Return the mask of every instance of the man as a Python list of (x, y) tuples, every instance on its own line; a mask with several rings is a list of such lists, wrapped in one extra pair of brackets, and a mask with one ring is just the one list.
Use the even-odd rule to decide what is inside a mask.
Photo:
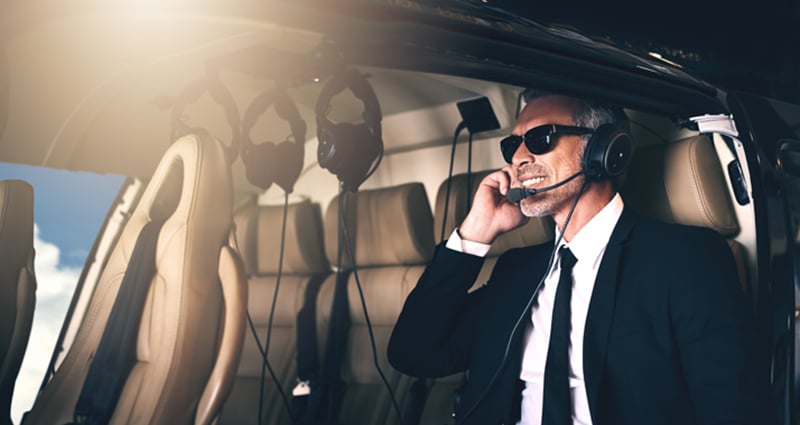
[[(408, 298), (390, 340), (388, 356), (395, 369), (414, 376), (438, 377), (469, 370), (469, 377), (456, 412), (456, 423), (548, 425), (585, 424), (605, 425), (676, 424), (765, 424), (760, 396), (767, 391), (755, 364), (753, 326), (747, 302), (738, 288), (734, 260), (724, 240), (712, 230), (653, 222), (627, 210), (611, 179), (588, 179), (582, 162), (586, 145), (596, 128), (625, 116), (614, 109), (559, 95), (543, 95), (528, 101), (511, 136), (501, 143), (508, 166), (486, 177), (477, 189), (471, 211), (443, 247), (439, 246), (431, 263)], [(487, 284), (469, 294), (491, 242), (501, 234), (525, 224), (529, 217), (552, 216), (557, 227), (556, 242), (513, 250), (500, 257)], [(510, 188), (541, 189), (516, 205), (505, 198)]]

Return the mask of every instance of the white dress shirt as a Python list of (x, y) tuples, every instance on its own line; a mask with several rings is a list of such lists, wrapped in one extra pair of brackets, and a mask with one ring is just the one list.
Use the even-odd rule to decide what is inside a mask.
[[(573, 407), (572, 416), (574, 425), (588, 425), (592, 424), (585, 385), (583, 367), (583, 344), (586, 319), (596, 276), (609, 239), (623, 210), (623, 199), (618, 194), (583, 227), (568, 244), (562, 239), (555, 249), (557, 253), (560, 246), (567, 245), (578, 260), (573, 270), (574, 285), (571, 299), (570, 368), (570, 386)], [(517, 425), (541, 425), (544, 375), (556, 288), (559, 278), (559, 260), (556, 255), (553, 266), (545, 278), (543, 286), (532, 308), (531, 326), (526, 327), (520, 379), (526, 383), (522, 395), (521, 418)], [(474, 255), (485, 256), (489, 249), (489, 245), (464, 240), (454, 231), (446, 246), (451, 249)], [(558, 241), (560, 232), (556, 229), (556, 241)]]

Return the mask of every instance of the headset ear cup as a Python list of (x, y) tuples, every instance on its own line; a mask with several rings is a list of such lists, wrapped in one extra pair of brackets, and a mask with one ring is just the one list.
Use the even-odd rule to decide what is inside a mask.
[(632, 153), (632, 140), (629, 134), (624, 131), (618, 131), (613, 133), (605, 152), (603, 166), (606, 175), (610, 177), (615, 177), (621, 175), (627, 167)]
[(337, 126), (325, 121), (319, 121), (317, 125), (317, 134), (318, 138), (317, 157), (318, 162), (321, 168), (332, 171), (337, 168), (335, 164), (338, 157), (341, 157), (337, 153), (337, 146), (340, 139), (337, 135), (336, 127)]
[(340, 123), (336, 124), (328, 124), (319, 130), (318, 159), (319, 165), (337, 176), (347, 189), (355, 189), (359, 186), (380, 153), (381, 142), (366, 124)]
[(274, 169), (273, 173), (275, 183), (288, 193), (292, 193), (294, 184), (297, 180), (302, 170), (303, 162), (303, 146), (297, 143), (287, 142), (282, 142), (275, 147), (272, 158), (269, 163)]
[(380, 140), (376, 140), (376, 136), (372, 132), (369, 126), (365, 124), (350, 125), (347, 131), (350, 142), (348, 144), (350, 155), (358, 155), (361, 159), (358, 161), (348, 163), (346, 167), (341, 167), (338, 174), (345, 187), (349, 189), (356, 190), (363, 181), (372, 167), (375, 160), (380, 153)]
[(321, 142), (318, 148), (318, 156), (322, 167), (327, 169), (332, 173), (338, 176), (349, 172), (353, 168), (355, 161), (354, 155), (358, 156), (360, 154), (355, 151), (355, 146), (360, 140), (356, 130), (357, 125), (345, 122), (346, 123), (331, 124), (323, 129), (324, 137), (320, 138)]
[(597, 128), (586, 145), (583, 160), (583, 168), (586, 178), (590, 180), (600, 180), (617, 176), (623, 173), (629, 161), (632, 150), (632, 140), (627, 131), (612, 124), (604, 124)]
[(250, 145), (242, 156), (243, 161), (245, 165), (247, 179), (253, 184), (264, 190), (268, 189), (274, 180), (276, 168), (280, 163), (276, 161), (276, 148), (274, 144), (270, 142)]
[[(253, 184), (265, 190), (275, 182), (288, 193), (293, 192), (293, 186), (302, 171), (304, 157), (306, 125), (290, 97), (281, 89), (276, 89), (268, 92), (264, 92), (253, 100), (245, 112), (242, 122), (242, 158), (245, 165), (247, 178)], [(260, 115), (273, 105), (279, 118), (288, 122), (294, 142), (284, 142), (276, 145), (270, 142), (265, 142), (258, 144), (253, 143), (249, 133)]]

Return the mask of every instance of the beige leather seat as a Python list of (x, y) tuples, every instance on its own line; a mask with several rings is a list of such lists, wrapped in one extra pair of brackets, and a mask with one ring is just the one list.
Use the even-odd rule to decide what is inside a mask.
[[(347, 230), (352, 242), (358, 273), (374, 335), (379, 364), (401, 409), (408, 398), (413, 378), (403, 375), (391, 367), (386, 356), (388, 340), (406, 297), (413, 288), (433, 254), (432, 215), (424, 186), (418, 182), (346, 195), (346, 216)], [(355, 274), (350, 274), (347, 288), (350, 326), (344, 361), (341, 367), (341, 376), (346, 386), (339, 421), (349, 425), (399, 424), (391, 399), (374, 364), (368, 329), (359, 296)], [(326, 253), (335, 267), (337, 256), (337, 233), (340, 229), (338, 198), (334, 198), (327, 210), (325, 217), (325, 233)], [(318, 316), (321, 321), (321, 329), (327, 329), (330, 319), (336, 276), (331, 276), (322, 287), (318, 301)], [(343, 256), (343, 269), (351, 266), (346, 250)]]
[[(265, 373), (262, 423), (258, 421), (260, 385), (262, 370), (261, 348), (266, 342), (270, 311), (274, 296), (280, 264), (280, 245), (284, 206), (252, 206), (236, 214), (237, 239), (247, 272), (249, 289), (249, 312), (258, 336), (258, 342), (248, 328), (241, 360), (232, 393), (224, 407), (220, 424), (291, 424), (291, 419), (269, 372)], [(322, 217), (319, 205), (306, 201), (289, 206), (287, 211), (286, 234), (283, 263), (270, 336), (268, 361), (290, 403), (297, 376), (296, 354), (297, 338), (297, 315), (303, 305), (307, 287), (312, 280), (321, 279), (330, 274), (330, 267), (324, 253)]]
[(622, 193), (626, 206), (632, 208), (643, 215), (665, 222), (674, 222), (711, 228), (726, 237), (739, 267), (740, 284), (744, 292), (748, 292), (748, 273), (742, 246), (734, 239), (740, 229), (721, 164), (711, 141), (707, 136), (701, 135), (684, 139), (676, 143), (647, 146), (638, 149), (628, 170)]
[(101, 274), (84, 319), (63, 362), (37, 399), (25, 424), (64, 424), (72, 421), (75, 405), (125, 272), (132, 249), (144, 224), (159, 217), (167, 218), (158, 235), (155, 266), (156, 270), (144, 309), (137, 339), (136, 363), (127, 378), (110, 422), (114, 424), (208, 424), (214, 420), (230, 390), (238, 363), (245, 329), (246, 285), (241, 258), (227, 243), (232, 225), (232, 194), (230, 169), (221, 143), (207, 136), (185, 136), (170, 146), (154, 173)]
[[(436, 207), (434, 213), (434, 231), (438, 243), (440, 238), (443, 220), (445, 223), (444, 239), (446, 239), (467, 215), (467, 199), (471, 199), (482, 179), (495, 170), (487, 170), (472, 174), (468, 184), (467, 174), (454, 175), (451, 182), (447, 212), (445, 216), (445, 203), (447, 199), (447, 180), (442, 183), (437, 192)], [(525, 226), (500, 236), (493, 242), (473, 289), (486, 283), (500, 255), (509, 249), (539, 244), (554, 239), (554, 222), (549, 218), (531, 219)], [(463, 373), (437, 379), (432, 383), (420, 423), (422, 425), (440, 425), (453, 423), (453, 396), (456, 389), (463, 383)]]
[(19, 180), (2, 180), (0, 184), (0, 317), (0, 396), (0, 424), (11, 424), (10, 409), (14, 385), (29, 339), (33, 316), (35, 301), (36, 282), (33, 265), (34, 247), (33, 188), (26, 182)]

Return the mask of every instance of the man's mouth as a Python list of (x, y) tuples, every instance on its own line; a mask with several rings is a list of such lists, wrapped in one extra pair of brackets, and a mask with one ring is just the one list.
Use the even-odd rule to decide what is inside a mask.
[(532, 177), (534, 178), (527, 179), (521, 182), (524, 187), (528, 187), (536, 185), (542, 183), (545, 179), (545, 177)]

